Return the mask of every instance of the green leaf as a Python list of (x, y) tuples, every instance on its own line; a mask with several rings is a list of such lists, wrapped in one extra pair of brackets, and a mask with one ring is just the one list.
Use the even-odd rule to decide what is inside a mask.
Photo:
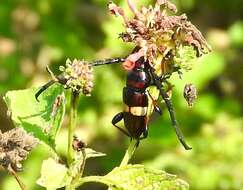
[(160, 170), (147, 169), (142, 165), (125, 165), (127, 166), (118, 167), (114, 169), (107, 175), (102, 177), (98, 176), (91, 176), (85, 177), (80, 180), (81, 184), (87, 182), (98, 182), (106, 184), (109, 188), (109, 190), (130, 190), (134, 189), (139, 190), (166, 190), (170, 189), (177, 190), (185, 190), (189, 189), (189, 185), (184, 181), (178, 178), (174, 175), (172, 175)]
[[(23, 127), (27, 132), (32, 134), (42, 142), (48, 145), (55, 150), (55, 138), (61, 126), (65, 111), (65, 104), (64, 99), (63, 88), (57, 84), (52, 86), (42, 93), (39, 99), (39, 103), (35, 98), (35, 94), (38, 90), (37, 88), (33, 88), (22, 90), (10, 91), (5, 95), (4, 99), (8, 107), (8, 111), (10, 114), (12, 119), (16, 126)], [(63, 97), (61, 103), (53, 114), (53, 105), (58, 95), (59, 96)]]
[(100, 152), (96, 152), (96, 151), (90, 148), (85, 148), (86, 158), (87, 159), (91, 158), (98, 157), (106, 156), (106, 154)]
[(47, 190), (53, 190), (66, 186), (67, 180), (68, 182), (67, 174), (68, 168), (67, 170), (66, 166), (56, 162), (54, 159), (50, 158), (48, 159), (43, 161), (41, 171), (41, 176), (37, 181), (36, 183), (41, 186), (46, 187)]
[(80, 151), (81, 152), (76, 152), (74, 159), (74, 160), (69, 168), (69, 172), (68, 172), (70, 176), (75, 176), (79, 178), (80, 178), (83, 172), (83, 167), (87, 159), (97, 157), (105, 156), (105, 154), (103, 153), (97, 152), (94, 150), (90, 148), (86, 148)]

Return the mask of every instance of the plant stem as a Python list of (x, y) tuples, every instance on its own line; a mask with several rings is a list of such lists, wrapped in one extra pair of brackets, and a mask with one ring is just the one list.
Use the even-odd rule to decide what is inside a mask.
[(71, 96), (71, 101), (70, 118), (70, 123), (68, 131), (68, 152), (67, 157), (68, 165), (70, 166), (73, 161), (74, 155), (74, 154), (72, 146), (73, 138), (74, 134), (74, 130), (76, 126), (77, 114), (77, 109), (78, 99), (79, 93), (76, 91), (72, 91)]
[(86, 154), (85, 149), (84, 147), (81, 151), (83, 156), (83, 160), (81, 165), (80, 168), (79, 176), (82, 177), (84, 169), (86, 162)]
[(81, 179), (83, 179), (82, 177), (86, 161), (86, 154), (85, 149), (80, 150), (82, 151), (83, 158), (81, 159), (83, 159), (81, 164), (79, 170), (78, 174), (72, 179), (71, 183), (67, 186), (66, 185), (66, 190), (73, 190), (77, 188), (79, 186), (76, 184), (79, 184)]
[(138, 145), (138, 141), (137, 140), (133, 140), (133, 138), (130, 142), (128, 149), (127, 149), (122, 161), (120, 165), (120, 167), (123, 166), (127, 165), (129, 161), (133, 155)]
[[(105, 179), (104, 177), (100, 176), (90, 176), (84, 177), (82, 178), (81, 176), (79, 177), (76, 176), (76, 177), (68, 187), (66, 187), (66, 190), (73, 190), (80, 186), (84, 183), (93, 182), (102, 183), (108, 185), (112, 184), (111, 181)], [(125, 155), (120, 165), (120, 167), (127, 165), (129, 161), (134, 153), (138, 145), (138, 142), (140, 141), (135, 140), (131, 140), (128, 149), (126, 151)], [(80, 173), (82, 173), (85, 162), (83, 162), (80, 168)], [(83, 157), (85, 158), (86, 156), (83, 152)]]
[(72, 186), (68, 187), (70, 188), (65, 190), (71, 190), (75, 189), (79, 187), (85, 183), (93, 182), (105, 184), (110, 184), (110, 182), (105, 180), (102, 176), (85, 176), (87, 177), (80, 178), (75, 181)]
[(11, 170), (10, 172), (15, 178), (19, 185), (22, 190), (27, 190), (26, 186), (25, 185), (20, 179), (17, 174), (14, 170)]

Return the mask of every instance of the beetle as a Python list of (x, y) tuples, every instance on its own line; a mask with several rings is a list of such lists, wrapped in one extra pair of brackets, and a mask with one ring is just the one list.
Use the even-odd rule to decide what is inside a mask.
[[(112, 120), (112, 124), (124, 134), (132, 139), (136, 139), (139, 144), (139, 140), (145, 139), (148, 135), (148, 122), (151, 115), (154, 111), (162, 115), (161, 108), (157, 105), (157, 101), (160, 95), (163, 99), (166, 105), (170, 115), (172, 125), (180, 142), (186, 150), (190, 150), (191, 148), (185, 141), (182, 133), (178, 125), (172, 103), (169, 96), (163, 88), (167, 81), (168, 76), (163, 76), (159, 77), (155, 72), (154, 68), (142, 57), (136, 61), (133, 68), (128, 73), (126, 79), (126, 85), (123, 89), (123, 96), (124, 110), (114, 116)], [(153, 96), (153, 94), (149, 92), (150, 87), (155, 87), (159, 91), (158, 95)], [(125, 130), (116, 124), (122, 120), (124, 121)], [(96, 66), (111, 63), (105, 63), (99, 62), (101, 63), (94, 66)], [(119, 61), (125, 60), (124, 58)]]
[[(160, 107), (156, 104), (160, 94), (166, 105), (169, 112), (172, 125), (180, 142), (187, 151), (192, 148), (186, 144), (184, 137), (178, 125), (172, 103), (169, 96), (164, 89), (164, 85), (167, 81), (168, 76), (163, 75), (159, 77), (155, 72), (154, 68), (142, 57), (134, 63), (134, 67), (128, 73), (126, 79), (126, 85), (123, 89), (123, 96), (124, 110), (114, 116), (111, 123), (118, 129), (123, 133), (132, 139), (137, 139), (137, 146), (140, 140), (145, 139), (148, 135), (148, 122), (151, 115), (154, 111), (161, 115), (162, 113)], [(101, 60), (95, 61), (90, 63), (91, 66), (98, 66), (119, 63), (125, 62), (126, 58), (114, 58), (112, 59)], [(35, 94), (36, 100), (40, 94), (50, 86), (56, 82), (63, 84), (65, 84), (64, 78), (61, 73), (60, 75), (56, 76), (56, 80), (52, 80), (40, 88), (38, 92)], [(152, 87), (156, 87), (159, 94), (154, 96), (148, 90)], [(124, 121), (125, 129), (121, 128), (116, 124), (122, 120)]]

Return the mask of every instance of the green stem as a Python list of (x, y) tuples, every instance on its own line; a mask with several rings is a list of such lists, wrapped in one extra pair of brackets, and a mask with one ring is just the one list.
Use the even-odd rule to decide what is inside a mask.
[(75, 187), (70, 184), (71, 185), (67, 185), (65, 188), (65, 190), (75, 190)]
[[(66, 190), (71, 190), (75, 189), (85, 183), (92, 182), (102, 183), (107, 185), (108, 186), (113, 184), (112, 181), (110, 181), (101, 176), (87, 176), (87, 177), (80, 178), (82, 177), (76, 177), (69, 186), (70, 187), (66, 187)], [(131, 140), (131, 141), (127, 150), (126, 151), (125, 155), (120, 165), (120, 167), (127, 165), (129, 161), (134, 153), (137, 147), (138, 143), (138, 141), (136, 140)], [(80, 170), (82, 173), (84, 164), (84, 162), (81, 166)], [(86, 156), (84, 155), (83, 155), (84, 157)]]
[(68, 152), (67, 157), (68, 165), (70, 166), (73, 161), (74, 157), (74, 154), (72, 146), (73, 138), (74, 134), (74, 130), (76, 126), (77, 114), (77, 109), (78, 99), (79, 93), (76, 91), (72, 91), (71, 96), (71, 101), (70, 118), (70, 123), (68, 131)]
[(72, 190), (79, 186), (74, 185), (77, 184), (78, 184), (80, 180), (81, 178), (82, 180), (82, 177), (84, 169), (86, 162), (86, 153), (84, 148), (81, 150), (82, 152), (83, 157), (82, 160), (83, 158), (82, 162), (80, 166), (79, 173), (74, 178), (71, 182), (68, 188), (65, 189), (67, 190)]
[(79, 187), (85, 183), (93, 182), (100, 183), (108, 185), (107, 186), (112, 184), (112, 181), (107, 180), (102, 176), (85, 176), (87, 177), (80, 178), (73, 184), (72, 188), (74, 188), (74, 189)]
[(81, 165), (80, 168), (79, 176), (82, 177), (84, 169), (86, 162), (86, 154), (85, 149), (84, 147), (81, 151), (83, 156), (83, 160)]
[(120, 165), (120, 167), (127, 165), (129, 161), (133, 155), (137, 147), (138, 143), (138, 142), (139, 141), (135, 140), (132, 139), (127, 150), (126, 151), (126, 152)]

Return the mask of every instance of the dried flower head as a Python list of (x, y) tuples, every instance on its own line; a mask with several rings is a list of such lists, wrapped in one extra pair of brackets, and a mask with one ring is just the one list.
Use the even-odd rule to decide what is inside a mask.
[[(158, 75), (166, 74), (170, 74), (182, 68), (190, 69), (191, 67), (186, 64), (188, 60), (198, 57), (212, 49), (209, 46), (199, 30), (188, 20), (185, 14), (178, 16), (172, 16), (168, 15), (168, 11), (173, 13), (177, 12), (176, 6), (167, 0), (157, 0), (154, 7), (150, 6), (148, 7), (143, 7), (139, 11), (131, 0), (127, 0), (128, 5), (134, 16), (134, 17), (130, 19), (125, 15), (123, 9), (111, 2), (109, 4), (109, 9), (111, 13), (117, 16), (122, 16), (125, 24), (125, 31), (119, 35), (125, 42), (130, 42), (134, 43), (136, 47), (139, 47), (140, 57), (136, 56), (138, 60), (142, 56), (148, 60), (150, 65), (155, 68)], [(127, 63), (126, 65), (131, 65), (131, 61), (128, 56)], [(170, 59), (167, 58), (169, 53)]]
[(196, 85), (190, 84), (186, 84), (184, 88), (184, 97), (186, 100), (189, 106), (192, 107), (194, 102), (195, 102), (195, 101), (197, 97), (197, 90), (195, 86)]
[(37, 140), (32, 136), (28, 134), (21, 128), (15, 128), (13, 129), (8, 131), (2, 134), (0, 130), (0, 165), (2, 166), (10, 171), (14, 170), (15, 171), (20, 171), (22, 168), (21, 160), (22, 161), (26, 159), (28, 154), (35, 146), (37, 144)]
[(93, 69), (87, 62), (75, 59), (72, 61), (69, 59), (67, 59), (66, 63), (66, 67), (62, 67), (61, 65), (60, 69), (63, 73), (63, 75), (66, 80), (65, 88), (70, 88), (74, 91), (81, 92), (85, 95), (89, 96), (92, 90), (93, 86)]
[(73, 138), (72, 146), (74, 151), (79, 152), (83, 149), (87, 147), (87, 144), (83, 141), (77, 138), (79, 137), (75, 136)]

